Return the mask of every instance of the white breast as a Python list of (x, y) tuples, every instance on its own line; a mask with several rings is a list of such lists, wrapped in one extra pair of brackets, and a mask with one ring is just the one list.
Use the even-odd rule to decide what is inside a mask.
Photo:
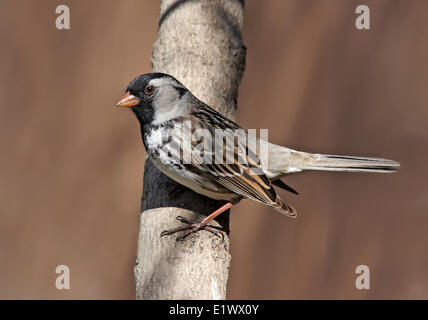
[(163, 128), (152, 129), (150, 134), (146, 137), (146, 142), (148, 154), (157, 168), (166, 175), (172, 179), (196, 192), (211, 198), (221, 200), (230, 200), (235, 199), (239, 196), (215, 182), (215, 177), (209, 178), (186, 169), (180, 156), (180, 146), (170, 141), (177, 141), (173, 139), (168, 139), (169, 132)]

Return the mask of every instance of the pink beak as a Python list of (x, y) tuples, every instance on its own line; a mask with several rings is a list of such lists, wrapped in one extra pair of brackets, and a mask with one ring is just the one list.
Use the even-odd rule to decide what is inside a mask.
[(139, 99), (128, 91), (121, 99), (116, 105), (116, 106), (121, 107), (130, 107), (135, 106), (139, 104)]

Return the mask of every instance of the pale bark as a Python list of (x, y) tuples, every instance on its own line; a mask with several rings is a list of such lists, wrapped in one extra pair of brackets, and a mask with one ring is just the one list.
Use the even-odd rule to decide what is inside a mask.
[[(218, 208), (222, 203), (199, 195), (187, 189), (174, 198), (169, 195), (176, 183), (159, 172), (148, 159), (145, 166), (144, 185), (137, 257), (137, 264), (134, 269), (136, 282), (136, 299), (225, 299), (231, 257), (229, 253), (229, 236), (225, 235), (224, 240), (206, 231), (201, 231), (188, 237), (182, 242), (175, 242), (176, 235), (160, 237), (160, 233), (164, 230), (173, 228), (182, 224), (175, 218), (180, 215), (197, 222), (207, 214)], [(242, 40), (242, 29), (244, 5), (243, 0), (162, 0), (160, 6), (160, 22), (157, 40), (153, 48), (153, 71), (171, 74), (184, 84), (198, 98), (230, 118), (234, 119), (238, 89), (245, 66), (245, 47)], [(212, 222), (216, 225), (228, 229), (229, 220), (227, 212), (217, 221)]]

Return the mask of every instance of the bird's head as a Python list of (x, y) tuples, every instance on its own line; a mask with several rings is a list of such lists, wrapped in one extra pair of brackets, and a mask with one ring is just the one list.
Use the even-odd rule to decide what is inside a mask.
[(185, 114), (189, 107), (189, 104), (185, 102), (193, 97), (189, 91), (177, 80), (173, 77), (167, 74), (159, 73), (148, 73), (136, 77), (129, 85), (126, 90), (126, 94), (122, 98), (116, 105), (120, 107), (130, 107), (139, 120), (143, 124), (159, 124)]

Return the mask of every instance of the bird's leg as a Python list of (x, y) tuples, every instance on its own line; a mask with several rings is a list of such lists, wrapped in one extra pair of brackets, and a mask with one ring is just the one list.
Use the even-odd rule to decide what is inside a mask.
[(200, 230), (205, 230), (210, 232), (222, 238), (223, 238), (223, 234), (218, 230), (223, 230), (220, 228), (215, 226), (211, 226), (207, 224), (208, 222), (216, 217), (233, 206), (233, 203), (229, 202), (224, 205), (209, 215), (199, 222), (192, 222), (180, 216), (177, 217), (178, 220), (186, 224), (187, 225), (170, 230), (166, 230), (161, 233), (161, 237), (166, 235), (170, 235), (182, 231), (186, 231), (175, 239), (178, 241), (183, 240), (188, 236)]

